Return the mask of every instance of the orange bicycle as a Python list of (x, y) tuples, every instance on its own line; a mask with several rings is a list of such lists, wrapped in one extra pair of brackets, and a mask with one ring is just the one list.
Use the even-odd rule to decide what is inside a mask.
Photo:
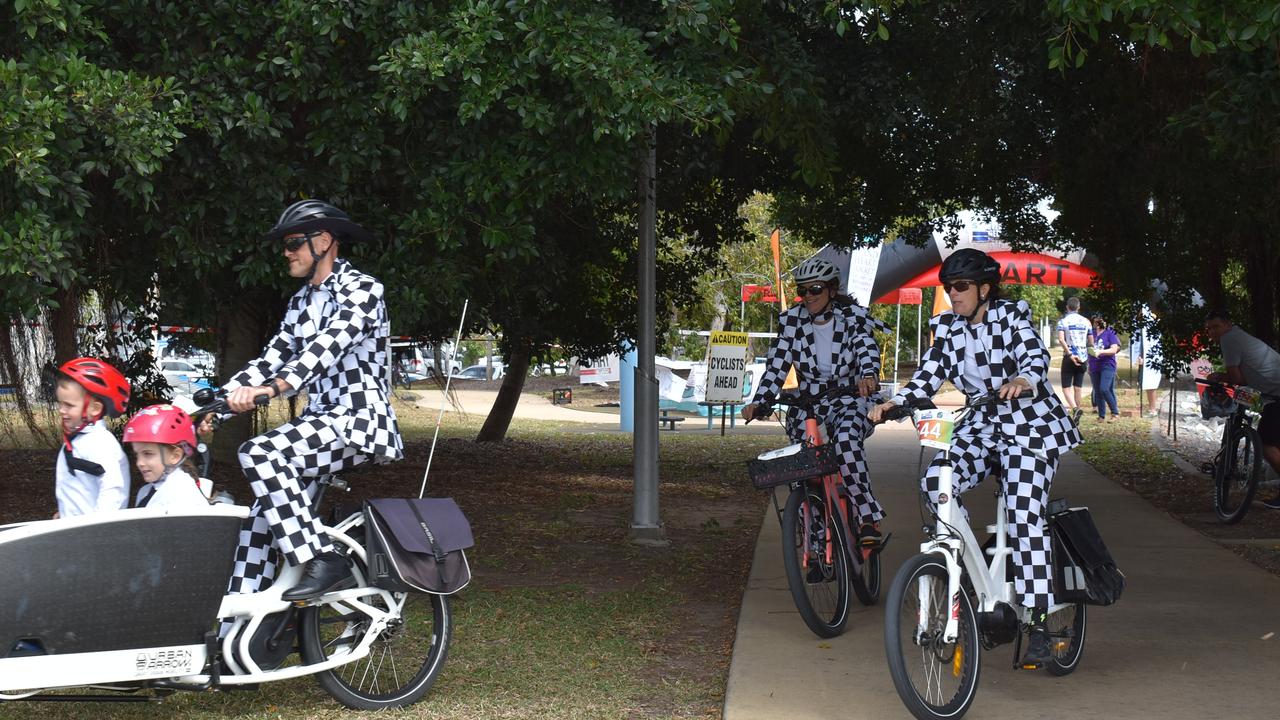
[[(804, 623), (819, 637), (828, 638), (841, 634), (849, 618), (851, 592), (865, 606), (878, 601), (881, 583), (880, 553), (887, 543), (889, 535), (873, 547), (864, 547), (850, 519), (852, 511), (833, 446), (825, 442), (823, 429), (811, 409), (824, 400), (858, 392), (854, 387), (839, 387), (816, 395), (786, 395), (759, 405), (755, 417), (770, 415), (775, 405), (785, 405), (809, 410), (802, 442), (762, 454), (748, 465), (754, 487), (769, 490), (782, 527), (784, 567), (793, 599)], [(776, 486), (788, 485), (789, 493), (784, 506), (779, 508)]]

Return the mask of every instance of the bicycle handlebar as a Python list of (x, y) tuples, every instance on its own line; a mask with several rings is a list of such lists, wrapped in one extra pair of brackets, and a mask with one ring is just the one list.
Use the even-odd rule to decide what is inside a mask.
[[(928, 398), (916, 400), (909, 400), (902, 405), (886, 411), (881, 415), (881, 422), (899, 420), (911, 417), (917, 410), (935, 409), (936, 405)], [(991, 406), (1003, 401), (999, 394), (999, 390), (992, 390), (976, 397), (966, 396), (966, 401), (963, 410), (971, 410), (978, 407)], [(1025, 395), (1032, 390), (1028, 389), (1022, 391), (1019, 395)]]
[[(197, 411), (191, 414), (193, 419), (197, 425), (208, 414), (234, 413), (226, 403), (227, 392), (221, 389), (215, 390), (208, 388), (203, 388), (193, 395), (194, 402), (201, 406)], [(265, 394), (254, 397), (255, 406), (267, 406), (270, 402), (271, 398)]]
[(744, 425), (748, 424), (757, 418), (771, 413), (776, 405), (781, 404), (809, 409), (824, 400), (849, 395), (858, 395), (859, 387), (842, 385), (834, 387), (822, 392), (810, 394), (787, 394), (765, 400), (758, 404), (752, 418), (744, 420)]

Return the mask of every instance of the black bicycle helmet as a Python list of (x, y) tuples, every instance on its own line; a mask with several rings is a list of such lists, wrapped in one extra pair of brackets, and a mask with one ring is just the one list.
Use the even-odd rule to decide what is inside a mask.
[(346, 213), (333, 205), (319, 200), (310, 199), (295, 202), (283, 211), (274, 227), (265, 236), (266, 240), (277, 241), (289, 234), (326, 230), (344, 240), (356, 240), (365, 241), (370, 239), (370, 233), (352, 221)]
[(1001, 266), (996, 260), (983, 252), (972, 248), (963, 248), (949, 255), (942, 264), (939, 273), (939, 281), (944, 283), (962, 279), (982, 283), (996, 284), (1001, 280)]

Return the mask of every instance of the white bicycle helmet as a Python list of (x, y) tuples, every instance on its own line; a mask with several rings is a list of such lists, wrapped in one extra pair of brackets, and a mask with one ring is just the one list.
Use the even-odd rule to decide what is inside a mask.
[(792, 273), (794, 281), (798, 284), (817, 282), (839, 281), (839, 271), (833, 263), (823, 258), (817, 257), (811, 257), (798, 265)]

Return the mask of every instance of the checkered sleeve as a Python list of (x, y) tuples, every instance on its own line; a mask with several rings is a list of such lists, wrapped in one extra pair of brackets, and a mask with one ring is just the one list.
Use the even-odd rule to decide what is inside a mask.
[(753, 404), (771, 400), (778, 395), (785, 380), (787, 371), (793, 363), (793, 349), (799, 329), (799, 319), (792, 311), (781, 313), (779, 319), (780, 325), (778, 334), (772, 344), (756, 395), (752, 400)]
[(1007, 315), (1013, 337), (1013, 354), (1017, 364), (1019, 376), (1027, 380), (1035, 388), (1046, 378), (1049, 365), (1049, 352), (1029, 320), (1029, 308), (1024, 301), (1019, 301), (1016, 309)]
[(242, 386), (262, 386), (293, 356), (294, 339), (293, 332), (302, 303), (301, 295), (296, 295), (290, 300), (290, 305), (277, 332), (266, 345), (261, 355), (249, 363), (226, 383), (222, 388), (229, 391)]
[(335, 294), (336, 313), (327, 320), (324, 330), (278, 370), (276, 376), (284, 380), (296, 390), (301, 388), (334, 364), (355, 344), (374, 333), (378, 317), (378, 309), (382, 302), (383, 288), (379, 282), (364, 275), (362, 281), (341, 287)]
[(890, 401), (901, 406), (909, 400), (924, 400), (936, 394), (947, 377), (946, 355), (948, 351), (949, 321), (952, 316), (948, 313), (943, 313), (930, 319), (930, 331), (935, 340), (924, 354), (920, 365), (911, 378)]
[(855, 343), (859, 350), (860, 377), (873, 377), (879, 380), (881, 371), (881, 360), (878, 346), (868, 324), (861, 324), (855, 337)]

